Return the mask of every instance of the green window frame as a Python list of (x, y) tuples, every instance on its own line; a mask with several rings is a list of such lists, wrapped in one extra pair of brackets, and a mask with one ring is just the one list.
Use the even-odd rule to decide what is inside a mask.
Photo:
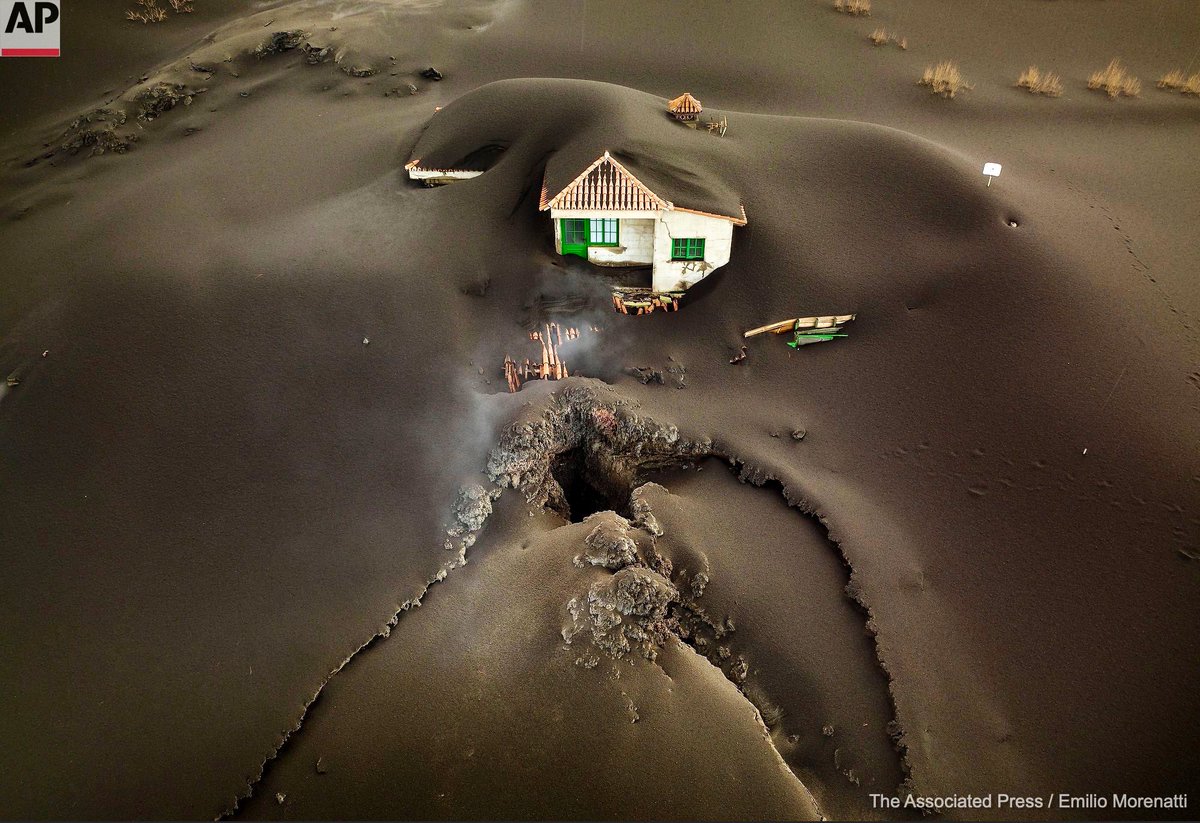
[(590, 237), (589, 246), (615, 246), (619, 244), (619, 219), (602, 218), (604, 219), (590, 219)]
[(705, 238), (672, 238), (671, 260), (703, 260), (705, 255)]

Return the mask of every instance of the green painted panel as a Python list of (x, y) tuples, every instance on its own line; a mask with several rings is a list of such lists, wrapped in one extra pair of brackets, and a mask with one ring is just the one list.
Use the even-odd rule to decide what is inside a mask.
[(561, 242), (561, 252), (565, 255), (569, 254), (579, 256), (586, 259), (590, 236), (589, 229), (589, 220), (585, 219), (570, 218), (560, 220)]

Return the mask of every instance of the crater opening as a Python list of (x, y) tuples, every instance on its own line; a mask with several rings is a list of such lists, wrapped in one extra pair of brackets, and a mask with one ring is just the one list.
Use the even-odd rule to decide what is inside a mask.
[(633, 414), (628, 408), (601, 401), (593, 387), (581, 385), (564, 388), (553, 395), (540, 418), (510, 425), (488, 457), (488, 478), (502, 487), (522, 488), (528, 503), (554, 511), (573, 523), (599, 511), (611, 510), (625, 517), (630, 512), (632, 492), (644, 476), (671, 467), (687, 467), (697, 458), (712, 454), (711, 440), (691, 441), (681, 437), (676, 428)]
[(1010, 217), (1005, 221), (1008, 227), (1014, 228), (1018, 227), (1019, 223), (1016, 218)]
[(581, 522), (589, 516), (598, 512), (610, 510), (628, 517), (629, 502), (633, 487), (633, 477), (616, 470), (616, 466), (609, 461), (589, 460), (584, 448), (576, 447), (554, 455), (550, 462), (550, 473), (561, 493), (551, 493), (546, 506), (571, 522)]

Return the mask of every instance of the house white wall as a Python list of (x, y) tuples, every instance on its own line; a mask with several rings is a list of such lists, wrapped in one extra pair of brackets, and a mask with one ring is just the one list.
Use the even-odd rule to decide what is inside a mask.
[(658, 211), (582, 210), (568, 210), (550, 209), (553, 224), (556, 251), (562, 254), (561, 219), (581, 218), (586, 219), (619, 219), (619, 245), (615, 247), (607, 246), (590, 247), (588, 251), (588, 260), (596, 265), (615, 266), (652, 265), (656, 234), (654, 223)]
[[(620, 245), (616, 247), (591, 247), (588, 251), (588, 260), (596, 265), (619, 266), (653, 265), (652, 288), (657, 291), (674, 291), (687, 289), (729, 260), (734, 224), (728, 220), (679, 210), (643, 211), (565, 210), (551, 209), (556, 251), (562, 254), (561, 218), (601, 219), (615, 218), (620, 220)], [(672, 238), (705, 238), (705, 256), (703, 261), (671, 261)]]
[(656, 232), (654, 220), (646, 218), (629, 219), (621, 217), (619, 225), (619, 245), (615, 247), (596, 246), (589, 248), (588, 260), (598, 265), (619, 265), (623, 266), (652, 265)]
[[(732, 241), (733, 223), (725, 219), (676, 210), (661, 212), (661, 219), (657, 221), (654, 249), (652, 287), (656, 291), (684, 290), (703, 279), (715, 269), (729, 262)], [(705, 238), (705, 255), (703, 261), (671, 261), (672, 240), (676, 238)]]

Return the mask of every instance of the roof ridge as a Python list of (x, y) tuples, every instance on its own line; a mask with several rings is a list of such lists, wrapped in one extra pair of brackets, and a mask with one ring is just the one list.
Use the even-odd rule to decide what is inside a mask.
[[(585, 202), (575, 206), (587, 209), (630, 209), (629, 203), (639, 201), (638, 192), (650, 201), (649, 209), (659, 208), (669, 210), (674, 207), (672, 203), (656, 194), (607, 150), (602, 154), (571, 182), (554, 196), (539, 206), (541, 210), (559, 206), (563, 201), (575, 195), (584, 198)], [(588, 190), (577, 192), (590, 175), (606, 163), (611, 165), (617, 176), (613, 181), (603, 181), (598, 185), (589, 186)], [(631, 185), (636, 191), (630, 191)]]

